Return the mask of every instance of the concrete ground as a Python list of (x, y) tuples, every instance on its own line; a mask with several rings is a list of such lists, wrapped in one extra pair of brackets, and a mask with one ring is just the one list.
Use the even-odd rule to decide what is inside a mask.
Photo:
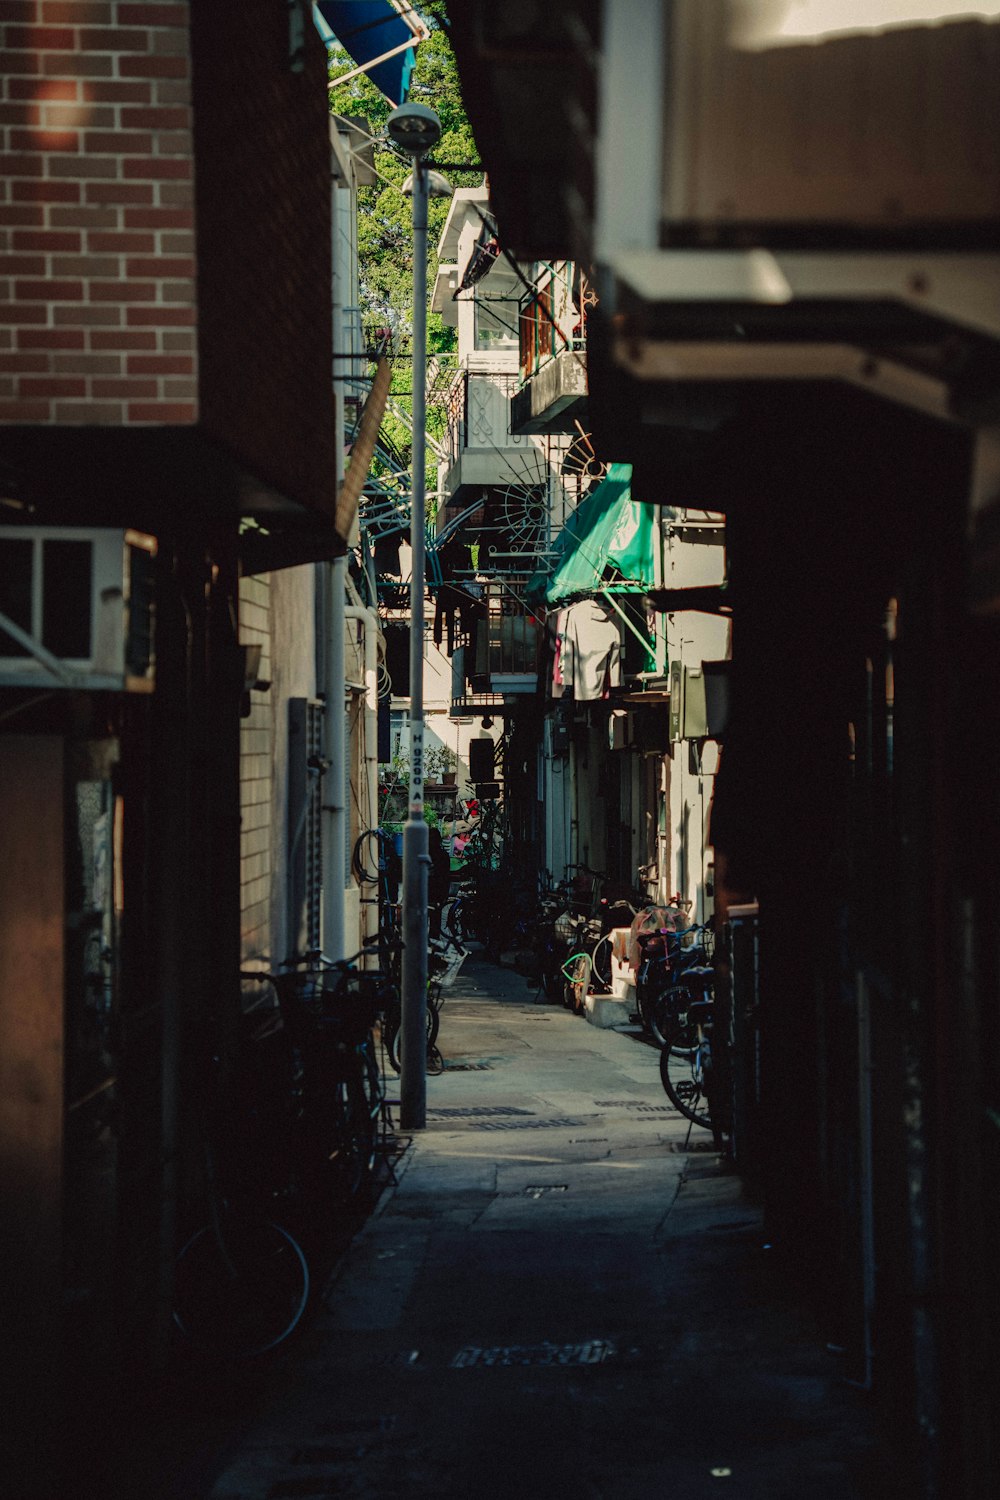
[(537, 1003), (523, 978), (472, 957), (443, 1009), (440, 1044), (449, 1066), (428, 1082), (428, 1124), (396, 1166), (398, 1177), (342, 1259), (326, 1291), (318, 1319), (271, 1373), (247, 1384), (238, 1412), (175, 1478), (170, 1493), (184, 1500), (287, 1500), (347, 1496), (379, 1500), (572, 1496), (584, 1500), (720, 1500), (855, 1500), (871, 1451), (869, 1415), (764, 1247), (760, 1212), (697, 1126), (691, 1134), (661, 1091), (657, 1052), (636, 1036), (598, 1029), (558, 1007)]

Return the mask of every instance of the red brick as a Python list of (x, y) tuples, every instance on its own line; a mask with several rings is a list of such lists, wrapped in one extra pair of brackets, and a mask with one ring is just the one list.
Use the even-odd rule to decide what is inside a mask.
[(43, 226), (45, 221), (45, 208), (39, 204), (17, 204), (15, 205), (0, 205), (0, 225), (17, 226)]
[(129, 326), (188, 326), (196, 324), (196, 309), (192, 306), (181, 306), (167, 307), (159, 305), (153, 307), (139, 306), (129, 306), (126, 311), (126, 320)]
[(3, 0), (0, 4), (0, 21), (7, 22), (22, 22), (35, 19), (37, 15), (37, 5), (36, 0)]
[(112, 82), (95, 81), (88, 86), (89, 97), (98, 102), (128, 104), (150, 104), (152, 97), (152, 85), (148, 83), (134, 82), (125, 82), (116, 80)]
[(66, 377), (45, 376), (25, 377), (20, 382), (20, 393), (27, 398), (61, 398), (82, 397), (86, 395), (86, 380), (82, 378)]
[(15, 201), (31, 201), (73, 203), (80, 201), (80, 185), (76, 182), (58, 182), (34, 180), (12, 182), (12, 196)]
[(126, 179), (188, 179), (192, 177), (193, 163), (189, 157), (148, 157), (125, 158), (122, 162), (122, 176)]
[(173, 131), (160, 131), (155, 138), (155, 151), (158, 156), (174, 156), (191, 155), (193, 148), (193, 136), (191, 130), (175, 130)]
[(45, 276), (46, 266), (45, 256), (32, 256), (13, 254), (8, 255), (0, 254), (0, 275), (41, 276)]
[(158, 382), (154, 379), (143, 380), (125, 377), (119, 378), (95, 378), (92, 382), (92, 394), (95, 398), (108, 397), (119, 397), (131, 400), (155, 400), (158, 395)]
[(125, 208), (124, 220), (126, 228), (148, 229), (190, 229), (194, 227), (194, 211), (189, 208), (169, 208), (152, 207), (148, 208)]
[(176, 54), (189, 51), (190, 39), (188, 33), (179, 29), (164, 28), (152, 31), (150, 35), (151, 50), (158, 54)]
[(167, 207), (182, 207), (193, 206), (194, 198), (193, 182), (174, 182), (164, 181), (159, 184), (157, 191), (159, 205)]
[(199, 395), (199, 383), (194, 377), (178, 378), (167, 377), (162, 382), (162, 394), (165, 399), (197, 399)]
[(52, 154), (48, 158), (48, 169), (51, 177), (97, 180), (116, 179), (119, 175), (117, 158), (110, 156), (95, 156), (89, 154), (75, 157)]
[(106, 0), (102, 4), (96, 0), (43, 0), (42, 9), (42, 20), (53, 24), (58, 22), (95, 25), (110, 24), (113, 17), (112, 5)]
[(126, 263), (126, 275), (138, 277), (175, 278), (193, 278), (196, 272), (196, 264), (193, 258), (171, 258), (161, 257), (128, 259)]
[(8, 78), (14, 75), (37, 77), (41, 72), (41, 55), (31, 51), (4, 51), (0, 56), (0, 74)]
[[(0, 155), (0, 177), (18, 177), (41, 178), (44, 168), (45, 158), (41, 155), (18, 151), (13, 153)], [(37, 152), (37, 140), (32, 144)]]
[(156, 286), (154, 282), (137, 282), (117, 279), (108, 281), (95, 281), (90, 286), (89, 295), (92, 302), (102, 302), (129, 303), (136, 302), (152, 302), (156, 300)]
[(129, 374), (144, 375), (191, 375), (194, 371), (194, 361), (192, 355), (146, 355), (134, 354), (128, 356), (127, 369)]
[(189, 23), (188, 4), (138, 4), (118, 3), (118, 20), (123, 25), (143, 25), (151, 27), (177, 27), (186, 29)]
[(32, 301), (79, 301), (83, 299), (83, 282), (75, 280), (57, 280), (49, 278), (45, 279), (18, 281), (15, 286), (15, 296), (17, 300)]
[(119, 61), (119, 72), (122, 77), (169, 79), (182, 79), (188, 77), (190, 63), (187, 56), (164, 55), (156, 56), (148, 55), (123, 55)]
[(42, 54), (42, 71), (48, 77), (76, 76), (89, 80), (113, 75), (113, 60), (110, 56), (64, 52)]
[(54, 404), (54, 420), (58, 423), (96, 425), (118, 425), (124, 422), (124, 407), (122, 403), (107, 402), (101, 403), (90, 401), (65, 401)]
[(126, 152), (151, 154), (153, 150), (153, 135), (148, 133), (117, 131), (100, 131), (87, 129), (85, 136), (85, 147), (88, 152), (122, 154)]
[[(51, 357), (47, 353), (23, 354), (6, 353), (0, 362), (4, 371), (8, 373), (29, 373), (33, 374), (44, 373), (48, 371)], [(21, 331), (21, 342), (23, 338), (25, 331)]]
[(51, 273), (56, 276), (72, 276), (77, 275), (87, 278), (121, 277), (121, 259), (117, 256), (99, 256), (91, 254), (80, 255), (54, 256), (52, 260)]
[(23, 101), (0, 104), (0, 125), (11, 125), (40, 124), (41, 120), (41, 106), (36, 102)]
[(83, 104), (76, 102), (52, 104), (45, 102), (43, 112), (45, 127), (50, 131), (63, 128), (75, 128), (81, 125), (89, 129), (110, 129), (116, 125), (116, 113), (114, 105), (95, 105), (89, 102)]
[(119, 224), (120, 210), (113, 207), (85, 207), (77, 205), (70, 207), (58, 207), (50, 209), (49, 214), (50, 222), (53, 227), (114, 228)]
[(36, 128), (11, 128), (10, 133), (9, 145), (12, 151), (35, 152), (53, 149), (69, 152), (77, 152), (80, 148), (79, 133), (74, 130), (45, 130), (41, 127)]
[(177, 231), (173, 232), (165, 232), (160, 235), (160, 251), (166, 255), (179, 255), (192, 256), (195, 251), (195, 235), (189, 231)]
[(151, 184), (131, 183), (114, 183), (102, 181), (86, 184), (86, 201), (96, 203), (149, 204), (153, 202), (153, 188)]
[(21, 331), (18, 337), (18, 346), (23, 349), (84, 349), (86, 335), (82, 329), (26, 329)]
[(50, 409), (47, 402), (26, 402), (18, 402), (0, 403), (0, 422), (45, 422), (49, 419)]
[(9, 301), (0, 305), (0, 323), (17, 325), (28, 324), (46, 323), (48, 319), (48, 310), (45, 304), (14, 304)]
[(23, 78), (9, 78), (6, 86), (9, 99), (29, 99), (36, 100), (41, 96), (46, 103), (77, 100), (79, 87), (74, 80), (50, 80), (43, 85), (44, 93), (40, 95), (39, 86), (36, 81)]
[(163, 106), (161, 107), (123, 107), (121, 111), (121, 124), (124, 129), (154, 129), (172, 130), (189, 129), (192, 122), (192, 112), (189, 106)]
[(113, 354), (97, 354), (74, 352), (55, 354), (53, 358), (53, 372), (58, 375), (68, 374), (98, 378), (107, 378), (118, 376), (121, 370), (121, 358)]
[(196, 421), (196, 406), (192, 403), (164, 403), (130, 403), (128, 407), (128, 418), (129, 422), (150, 423), (185, 424)]
[(52, 310), (55, 326), (116, 326), (122, 323), (122, 310), (118, 305), (107, 306), (79, 305), (68, 304), (55, 306)]
[(88, 234), (87, 241), (88, 249), (97, 252), (116, 252), (138, 254), (149, 254), (155, 250), (156, 238), (154, 234), (135, 231), (131, 232), (115, 231), (105, 232), (93, 231)]
[(35, 229), (15, 229), (13, 233), (13, 249), (29, 251), (34, 250), (71, 253), (79, 251), (82, 247), (82, 235), (78, 232)]
[(8, 25), (6, 29), (6, 45), (12, 49), (32, 49), (40, 51), (73, 51), (75, 44), (75, 35), (72, 27), (23, 26)]
[(89, 333), (89, 343), (91, 348), (97, 350), (102, 349), (109, 350), (114, 349), (122, 351), (137, 350), (155, 350), (157, 343), (157, 335), (155, 331), (133, 331), (122, 329), (111, 331), (94, 329)]
[(120, 27), (83, 27), (80, 32), (80, 45), (83, 50), (89, 52), (144, 53), (148, 48), (148, 35), (145, 29), (128, 29)]

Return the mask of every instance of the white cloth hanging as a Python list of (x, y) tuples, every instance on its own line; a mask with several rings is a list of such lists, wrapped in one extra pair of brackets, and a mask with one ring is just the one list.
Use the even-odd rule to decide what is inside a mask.
[(562, 630), (560, 665), (565, 688), (572, 691), (576, 701), (594, 701), (606, 697), (610, 688), (619, 685), (621, 680), (621, 632), (617, 621), (610, 614), (606, 606), (599, 599), (585, 599), (568, 607)]

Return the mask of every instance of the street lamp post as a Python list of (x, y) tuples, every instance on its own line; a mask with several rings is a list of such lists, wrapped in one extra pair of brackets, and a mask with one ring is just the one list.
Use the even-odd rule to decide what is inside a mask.
[[(409, 180), (412, 196), (413, 254), (411, 590), (410, 683), (410, 789), (408, 817), (403, 831), (401, 1044), (400, 1125), (403, 1130), (424, 1129), (426, 1122), (426, 1025), (428, 950), (428, 829), (424, 815), (424, 748), (423, 651), (425, 554), (426, 361), (428, 175), (425, 157), (441, 137), (441, 124), (436, 114), (426, 106), (406, 103), (393, 110), (387, 121), (387, 132), (396, 145), (413, 159), (414, 169)], [(451, 191), (438, 174), (434, 174), (434, 192)]]

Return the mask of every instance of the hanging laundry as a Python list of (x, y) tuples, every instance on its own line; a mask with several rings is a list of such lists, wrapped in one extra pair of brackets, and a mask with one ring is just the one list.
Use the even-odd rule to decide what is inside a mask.
[(571, 688), (576, 701), (592, 701), (608, 697), (611, 687), (621, 685), (621, 632), (617, 621), (599, 599), (585, 599), (568, 607), (563, 628), (558, 663), (565, 691)]

